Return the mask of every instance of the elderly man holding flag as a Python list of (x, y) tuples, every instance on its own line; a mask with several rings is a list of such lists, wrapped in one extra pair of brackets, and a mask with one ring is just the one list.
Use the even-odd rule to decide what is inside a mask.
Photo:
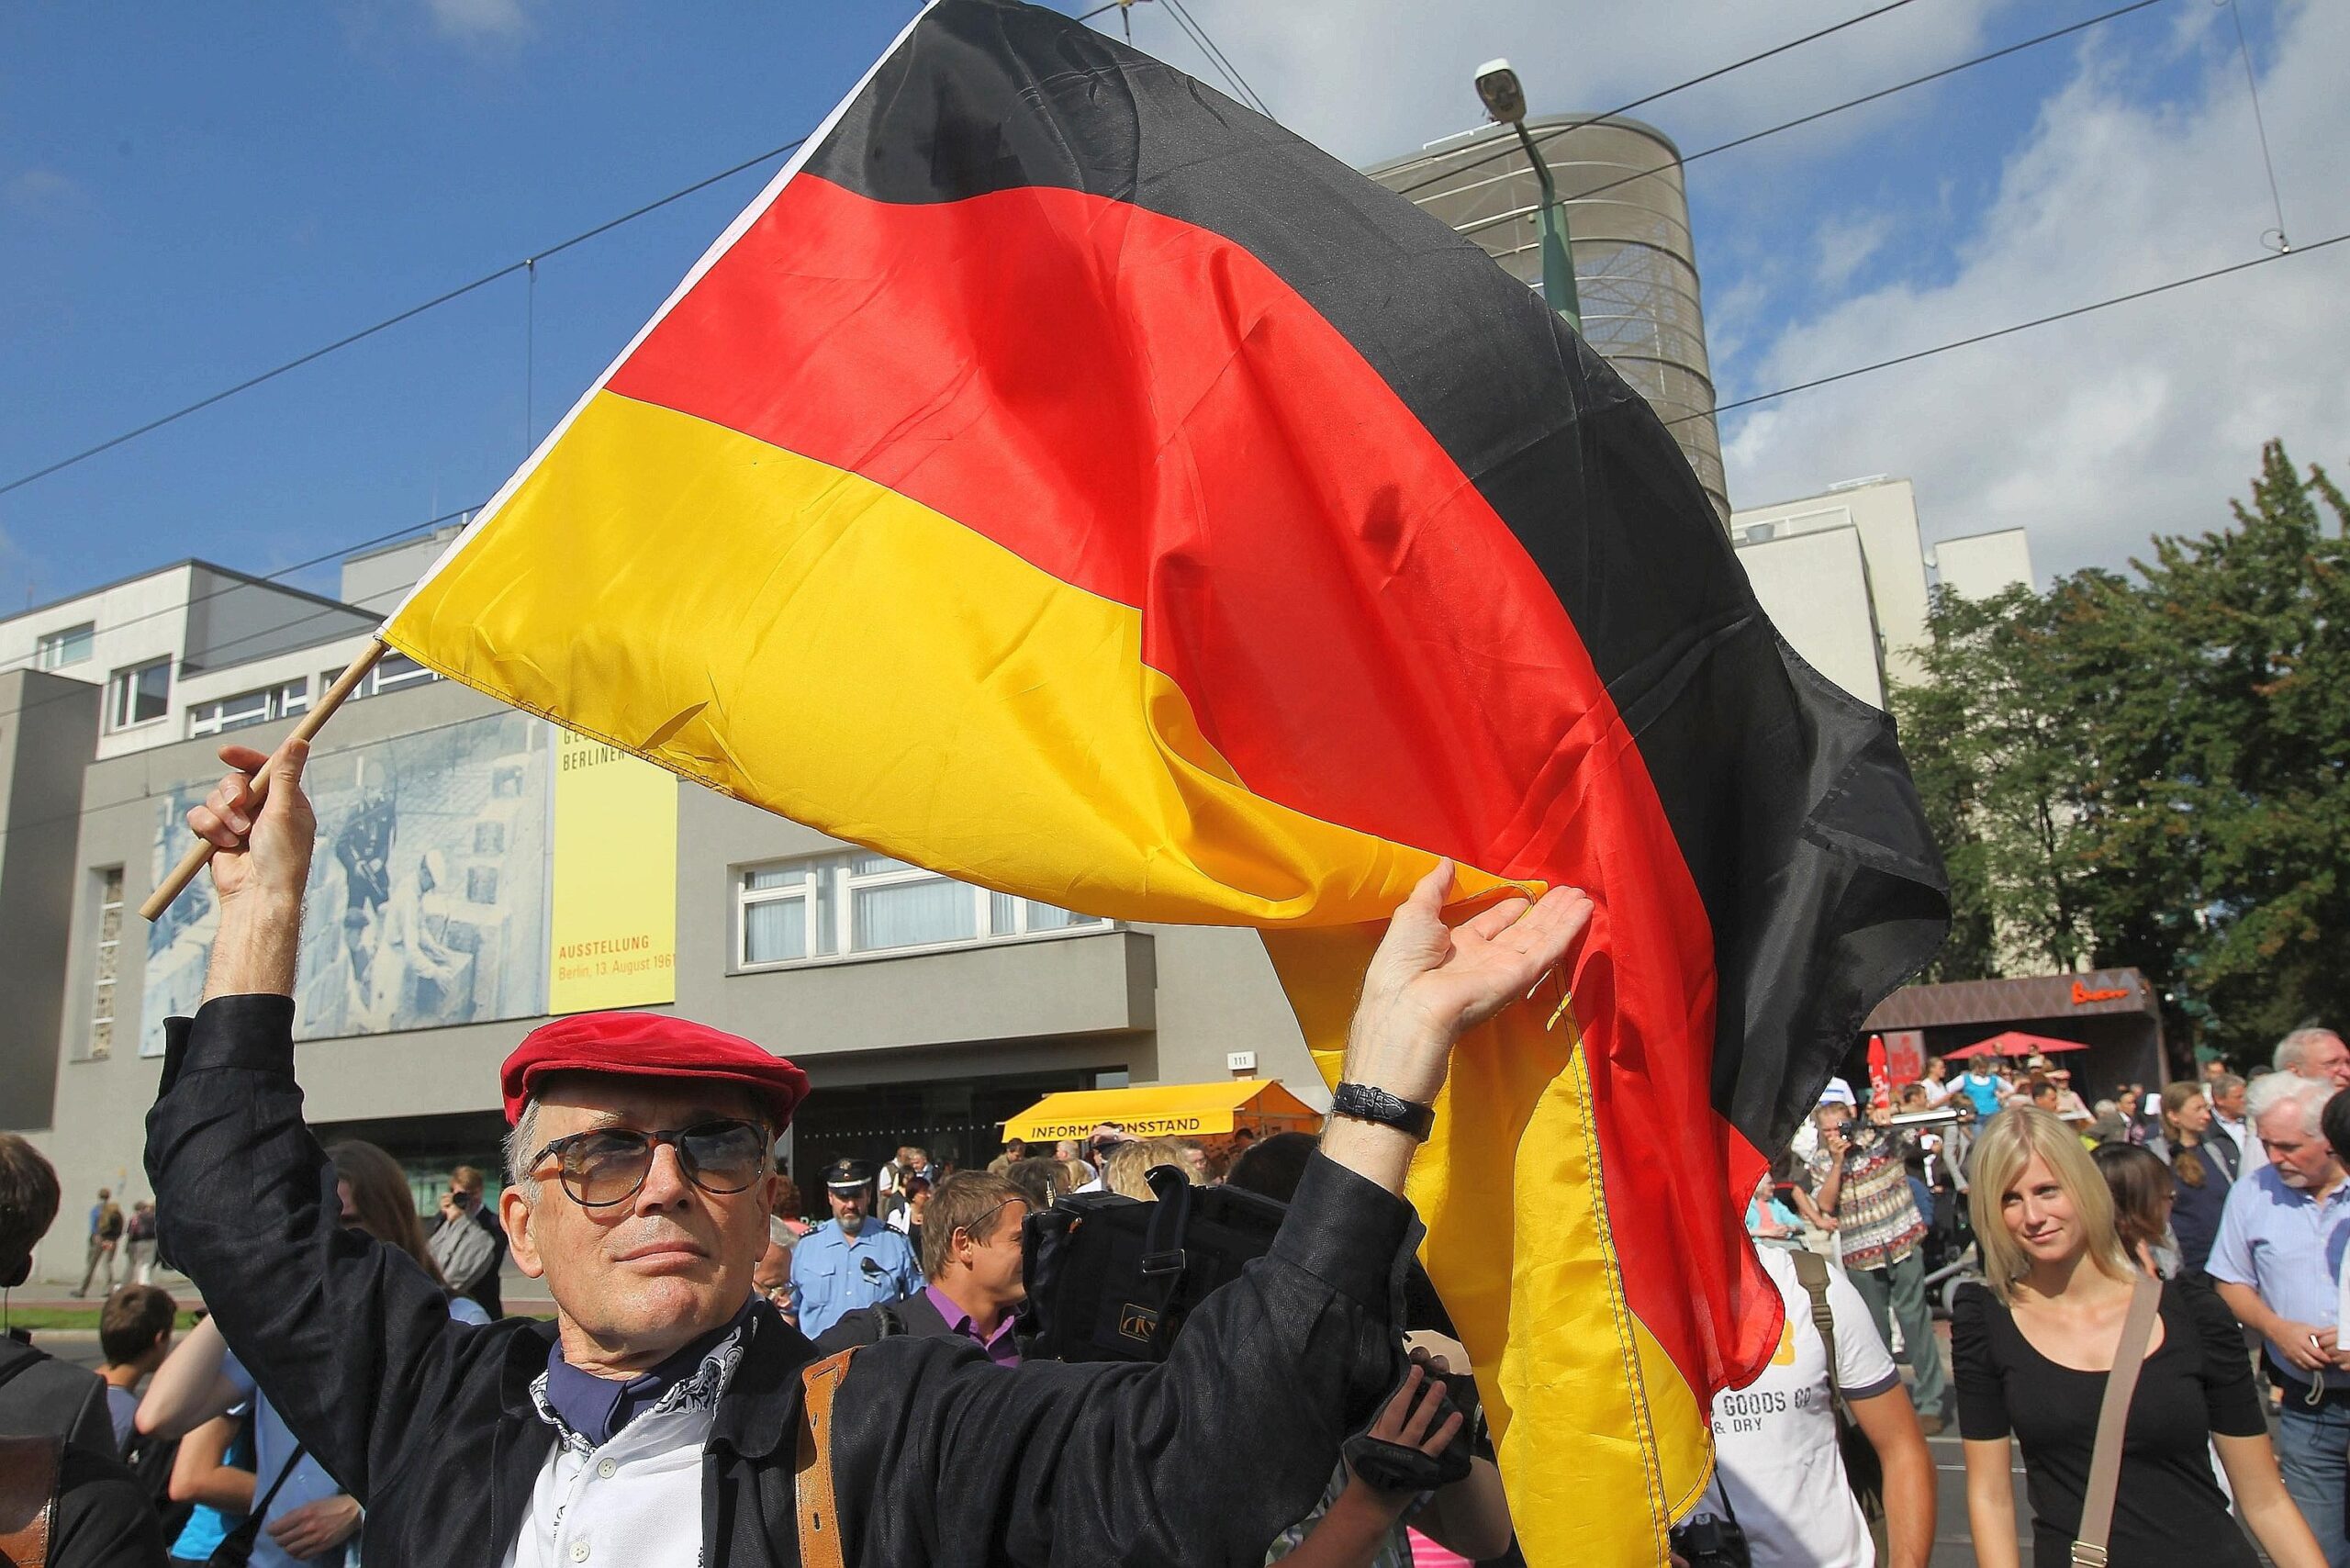
[[(313, 1455), (364, 1504), (366, 1555), (393, 1563), (742, 1568), (745, 1565), (1252, 1562), (1316, 1500), (1348, 1437), (1397, 1388), (1417, 1384), (1387, 1313), (1410, 1215), (1398, 1193), (1455, 1041), (1568, 958), (1592, 912), (1580, 891), (1503, 900), (1448, 928), (1441, 911), (1453, 872), (1439, 864), (1398, 913), (1362, 985), (1344, 1100), (1269, 1258), (1193, 1315), (1165, 1364), (998, 1367), (976, 1345), (903, 1337), (827, 1361), (751, 1289), (778, 1182), (767, 1150), (807, 1089), (799, 1069), (752, 1044), (674, 1017), (593, 1014), (548, 1025), (522, 1042), (504, 1070), (517, 1181), (502, 1200), (516, 1263), (550, 1284), (555, 1321), (456, 1325), (439, 1289), (406, 1255), (342, 1226), (331, 1165), (303, 1126), (290, 1029), (301, 902), (316, 828), (299, 781), (307, 750), (297, 743), (275, 761), (231, 745), (232, 772), (188, 820), (210, 844), (221, 916), (202, 1008), (173, 1026), (148, 1153), (167, 1253), (199, 1283), (224, 1332)], [(248, 773), (274, 769), (258, 806)]]

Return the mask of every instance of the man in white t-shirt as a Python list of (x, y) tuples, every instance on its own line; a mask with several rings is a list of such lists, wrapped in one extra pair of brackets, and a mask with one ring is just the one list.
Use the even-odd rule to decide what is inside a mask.
[[(1826, 1348), (1790, 1249), (1762, 1243), (1757, 1251), (1785, 1305), (1785, 1324), (1771, 1363), (1752, 1384), (1715, 1397), (1712, 1421), (1718, 1462), (1717, 1490), (1698, 1509), (1710, 1512), (1726, 1492), (1729, 1512), (1747, 1537), (1755, 1568), (1873, 1568), (1875, 1558), (1868, 1524), (1850, 1487), (1838, 1443)], [(1923, 1568), (1934, 1539), (1936, 1495), (1931, 1460), (1908, 1394), (1860, 1295), (1841, 1271), (1829, 1270), (1826, 1289), (1834, 1326), (1839, 1385), (1855, 1421), (1875, 1449), (1883, 1468), (1890, 1568)]]

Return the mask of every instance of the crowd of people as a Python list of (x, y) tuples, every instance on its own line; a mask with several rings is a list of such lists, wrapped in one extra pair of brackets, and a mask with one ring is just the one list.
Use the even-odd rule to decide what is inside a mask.
[[(390, 1154), (352, 1139), (321, 1147), (303, 1125), (289, 1030), (309, 826), (295, 774), (255, 817), (240, 772), (191, 821), (216, 844), (221, 923), (204, 1007), (171, 1025), (146, 1165), (159, 1201), (126, 1211), (103, 1190), (88, 1215), (85, 1280), (106, 1293), (95, 1376), (11, 1339), (0, 1348), (0, 1442), (1, 1505), (23, 1454), (48, 1452), (48, 1562), (59, 1568), (432, 1562), (540, 1565), (795, 1563), (933, 1562), (950, 1540), (972, 1561), (1285, 1561), (1307, 1568), (1507, 1560), (1511, 1516), (1435, 1293), (1405, 1288), (1412, 1215), (1398, 1194), (1454, 1039), (1567, 957), (1589, 910), (1571, 889), (1447, 929), (1434, 876), (1401, 912), (1367, 979), (1340, 1096), (1325, 1135), (1158, 1139), (1106, 1124), (1047, 1150), (1013, 1140), (985, 1170), (951, 1170), (922, 1148), (824, 1163), (802, 1194), (774, 1153), (808, 1082), (797, 1068), (755, 1044), (666, 1014), (584, 1014), (532, 1031), (500, 1071), (509, 1132), (494, 1203), (481, 1168), (459, 1166), (427, 1216)], [(2050, 1059), (1933, 1061), (1916, 1083), (1830, 1088), (1747, 1211), (1785, 1327), (1760, 1378), (1715, 1400), (1716, 1476), (1673, 1537), (1686, 1562), (1923, 1568), (1936, 1538), (1934, 1435), (1956, 1426), (1977, 1562), (2017, 1563), (2016, 1449), (2037, 1561), (2184, 1562), (2350, 1568), (2350, 1348), (2340, 1344), (2350, 1229), (2350, 1049), (2316, 1027), (2291, 1034), (2250, 1083), (2214, 1062), (2199, 1080), (2087, 1098)], [(1146, 1202), (1219, 1182), (1270, 1206), (1279, 1231), (1248, 1271), (1194, 1305), (1160, 1360), (1063, 1361), (1036, 1338), (1023, 1235), (1030, 1217), (1082, 1194)], [(18, 1283), (63, 1202), (52, 1169), (25, 1139), (0, 1134), (0, 1283)], [(203, 1294), (195, 1327), (152, 1277), (158, 1248)], [(508, 1313), (508, 1271), (543, 1282), (554, 1317)]]
[[(2013, 1453), (2020, 1449), (2034, 1561), (2066, 1562), (2090, 1517), (2101, 1406), (2125, 1346), (2138, 1367), (2112, 1450), (2109, 1516), (2094, 1562), (2232, 1563), (2270, 1563), (2350, 1568), (2350, 1350), (2337, 1342), (2350, 1302), (2350, 1051), (2333, 1030), (2309, 1026), (2288, 1035), (2250, 1082), (2215, 1059), (2192, 1081), (2116, 1084), (2109, 1098), (2085, 1099), (2048, 1058), (1930, 1060), (1921, 1080), (1858, 1098), (1833, 1080), (1796, 1148), (1754, 1193), (1747, 1223), (1788, 1312), (1781, 1350), (1760, 1382), (1718, 1397), (1713, 1415), (1721, 1471), (1701, 1513), (1740, 1534), (1754, 1564), (1922, 1565), (1934, 1535), (1934, 1492), (1923, 1438), (1955, 1424), (1964, 1459), (1968, 1523), (1977, 1563), (2000, 1568), (2019, 1562)], [(1941, 1301), (1951, 1321), (1947, 1364), (1933, 1310)]]

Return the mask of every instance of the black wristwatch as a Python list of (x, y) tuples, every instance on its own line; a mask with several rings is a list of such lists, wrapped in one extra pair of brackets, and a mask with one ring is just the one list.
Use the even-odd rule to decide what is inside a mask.
[(1393, 1126), (1423, 1142), (1432, 1132), (1434, 1113), (1432, 1105), (1406, 1101), (1385, 1090), (1352, 1082), (1341, 1082), (1333, 1092), (1332, 1114)]

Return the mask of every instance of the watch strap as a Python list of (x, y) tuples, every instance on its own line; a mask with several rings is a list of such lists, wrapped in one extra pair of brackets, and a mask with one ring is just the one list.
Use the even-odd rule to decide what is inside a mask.
[(1394, 1127), (1423, 1142), (1429, 1137), (1433, 1127), (1434, 1109), (1432, 1105), (1406, 1101), (1383, 1089), (1350, 1082), (1340, 1082), (1333, 1092), (1332, 1111), (1334, 1114)]

